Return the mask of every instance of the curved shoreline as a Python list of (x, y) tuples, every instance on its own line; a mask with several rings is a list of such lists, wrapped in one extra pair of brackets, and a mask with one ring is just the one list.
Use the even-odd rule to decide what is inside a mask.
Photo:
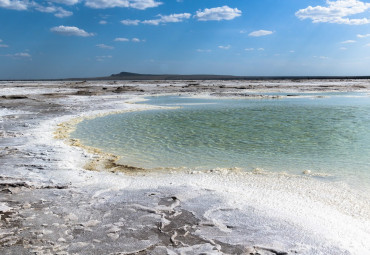
[[(123, 172), (127, 174), (133, 174), (136, 172), (150, 171), (148, 169), (116, 163), (121, 158), (115, 154), (103, 152), (101, 149), (90, 146), (85, 145), (80, 142), (80, 139), (74, 139), (70, 137), (71, 133), (75, 131), (77, 125), (85, 120), (93, 119), (105, 116), (132, 112), (145, 111), (159, 109), (177, 109), (180, 107), (166, 107), (156, 106), (142, 105), (143, 109), (138, 108), (134, 109), (125, 110), (111, 111), (104, 113), (93, 114), (81, 117), (76, 117), (64, 122), (58, 124), (57, 128), (54, 132), (54, 138), (57, 139), (62, 140), (69, 145), (81, 148), (87, 152), (91, 154), (97, 155), (98, 157), (90, 160), (86, 165), (85, 163), (84, 169), (92, 171), (108, 171), (113, 173), (116, 172)], [(137, 100), (133, 102), (131, 100), (130, 104), (138, 101)]]

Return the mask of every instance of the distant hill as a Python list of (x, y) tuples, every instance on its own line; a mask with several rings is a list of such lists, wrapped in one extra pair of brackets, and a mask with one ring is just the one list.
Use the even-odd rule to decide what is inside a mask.
[(143, 74), (128, 72), (122, 72), (105, 77), (89, 78), (86, 80), (282, 80), (286, 79), (295, 80), (318, 79), (370, 79), (370, 76), (244, 76), (222, 75), (198, 74), (183, 75), (175, 74)]
[(121, 72), (117, 74), (112, 74), (111, 76), (107, 77), (101, 77), (107, 79), (129, 80), (183, 80), (212, 80), (233, 79), (240, 79), (241, 77), (226, 75), (205, 75), (201, 74), (193, 75), (188, 75), (166, 74), (142, 74), (127, 72)]
[(115, 77), (119, 77), (134, 76), (139, 76), (144, 75), (146, 74), (141, 74), (129, 72), (121, 72), (117, 74), (113, 74), (110, 76)]

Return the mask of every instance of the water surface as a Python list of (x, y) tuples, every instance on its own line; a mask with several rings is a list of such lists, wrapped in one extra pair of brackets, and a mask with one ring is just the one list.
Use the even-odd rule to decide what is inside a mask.
[(286, 172), (292, 174), (301, 174), (306, 170), (327, 175), (326, 179), (345, 181), (351, 185), (365, 187), (370, 186), (370, 97), (365, 94), (353, 93), (327, 93), (305, 97), (290, 97), (279, 99), (203, 99), (172, 96), (150, 97), (144, 104), (182, 107), (177, 109), (152, 110), (111, 115), (83, 121), (72, 135), (86, 145), (100, 148), (107, 152), (121, 156), (120, 162), (129, 165), (146, 168), (180, 168), (206, 170), (216, 168), (240, 168), (247, 171), (257, 168), (272, 172)]

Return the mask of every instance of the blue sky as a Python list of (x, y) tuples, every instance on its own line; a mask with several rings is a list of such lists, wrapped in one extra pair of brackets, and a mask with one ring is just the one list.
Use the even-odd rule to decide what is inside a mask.
[(48, 1), (28, 0), (0, 0), (0, 79), (60, 78), (105, 76), (123, 71), (143, 73), (261, 75), (370, 75), (370, 2), (357, 0), (335, 0), (331, 1), (319, 0), (52, 0)]

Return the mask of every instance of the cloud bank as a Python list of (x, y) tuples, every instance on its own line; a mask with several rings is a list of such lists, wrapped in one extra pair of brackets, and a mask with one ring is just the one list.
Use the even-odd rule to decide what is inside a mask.
[(243, 12), (236, 8), (231, 8), (228, 6), (221, 6), (223, 7), (210, 8), (206, 8), (203, 10), (198, 10), (194, 16), (194, 17), (200, 21), (208, 21), (212, 20), (216, 21), (225, 20), (231, 20), (237, 17), (241, 16), (242, 13)]
[(348, 16), (364, 13), (366, 11), (370, 8), (370, 3), (366, 3), (358, 0), (343, 0), (331, 1), (327, 0), (326, 2), (327, 6), (314, 6), (316, 7), (308, 6), (307, 8), (299, 10), (295, 14), (299, 19), (303, 20), (307, 19), (311, 19), (313, 23), (331, 23), (352, 25), (356, 25), (369, 24), (370, 20), (367, 18), (349, 18)]

